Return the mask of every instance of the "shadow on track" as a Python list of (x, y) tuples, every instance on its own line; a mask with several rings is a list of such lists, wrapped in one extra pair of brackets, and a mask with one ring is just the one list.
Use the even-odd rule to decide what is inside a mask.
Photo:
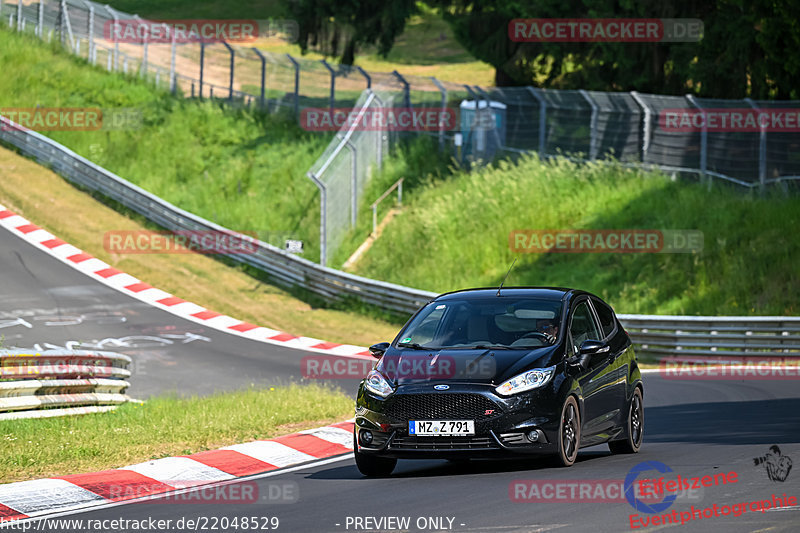
[(800, 442), (800, 398), (751, 401), (697, 403), (647, 408), (645, 414), (645, 442), (681, 442), (742, 445), (757, 444), (795, 443)]

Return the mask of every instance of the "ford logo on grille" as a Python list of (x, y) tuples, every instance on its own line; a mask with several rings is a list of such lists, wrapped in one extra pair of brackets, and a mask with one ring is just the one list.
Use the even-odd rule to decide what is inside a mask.
[(441, 385), (435, 385), (434, 388), (436, 390), (447, 390), (450, 388), (449, 385), (439, 384)]

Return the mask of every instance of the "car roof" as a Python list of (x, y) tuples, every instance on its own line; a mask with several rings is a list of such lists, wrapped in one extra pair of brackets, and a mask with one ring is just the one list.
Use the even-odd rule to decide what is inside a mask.
[[(525, 297), (546, 300), (562, 301), (581, 294), (590, 294), (585, 291), (575, 289), (560, 287), (546, 287), (534, 286), (532, 287), (503, 287), (500, 291), (500, 297)], [(434, 301), (439, 301), (466, 298), (473, 299), (480, 299), (497, 298), (498, 287), (486, 287), (480, 288), (464, 289), (441, 294)]]

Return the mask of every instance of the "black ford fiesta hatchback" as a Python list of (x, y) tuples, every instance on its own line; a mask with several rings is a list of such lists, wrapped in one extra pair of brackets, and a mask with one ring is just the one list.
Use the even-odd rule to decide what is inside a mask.
[(613, 453), (636, 453), (643, 438), (643, 385), (632, 343), (611, 308), (597, 296), (578, 290), (559, 288), (495, 288), (465, 290), (440, 295), (415, 314), (391, 343), (378, 343), (369, 350), (379, 361), (362, 382), (357, 397), (354, 454), (359, 471), (368, 476), (389, 476), (399, 458), (460, 458), (509, 456), (515, 454), (551, 454), (561, 466), (573, 465), (579, 448), (607, 442)]

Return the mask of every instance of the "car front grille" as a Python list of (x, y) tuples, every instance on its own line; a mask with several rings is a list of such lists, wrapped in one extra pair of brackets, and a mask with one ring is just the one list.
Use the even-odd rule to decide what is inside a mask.
[(467, 393), (424, 393), (420, 394), (398, 394), (388, 401), (384, 413), (388, 416), (399, 421), (420, 420), (465, 420), (486, 421), (497, 417), (502, 414), (498, 405), (491, 400), (479, 394)]
[(458, 450), (493, 449), (500, 448), (492, 437), (404, 437), (396, 436), (390, 443), (390, 449), (399, 450), (433, 450), (437, 451)]

